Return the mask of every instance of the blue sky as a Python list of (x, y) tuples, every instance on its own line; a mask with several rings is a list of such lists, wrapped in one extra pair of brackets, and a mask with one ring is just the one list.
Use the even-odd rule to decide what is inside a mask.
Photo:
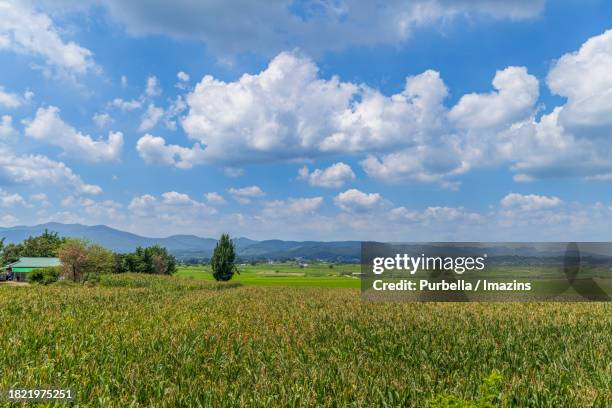
[(252, 2), (179, 1), (175, 2), (24, 1), (0, 0), (0, 226), (29, 225), (52, 221), (107, 225), (147, 235), (162, 236), (179, 233), (215, 236), (224, 231), (257, 239), (498, 240), (608, 240), (612, 217), (610, 182), (612, 178), (612, 51), (611, 10), (604, 1), (493, 1), (401, 0), (377, 4), (360, 1), (273, 1), (265, 9)]

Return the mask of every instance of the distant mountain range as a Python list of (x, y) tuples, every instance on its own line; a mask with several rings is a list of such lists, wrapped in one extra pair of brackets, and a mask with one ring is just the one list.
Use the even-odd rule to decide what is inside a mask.
[[(119, 230), (103, 225), (89, 226), (78, 224), (47, 223), (34, 226), (18, 226), (7, 228), (0, 228), (0, 239), (4, 236), (6, 243), (18, 243), (31, 236), (40, 235), (46, 229), (57, 233), (61, 236), (86, 239), (104, 246), (116, 252), (130, 252), (139, 246), (149, 246), (158, 244), (166, 248), (180, 260), (210, 258), (217, 241), (212, 238), (205, 238), (192, 235), (175, 235), (164, 238), (150, 238)], [(348, 262), (358, 262), (360, 258), (360, 241), (323, 242), (313, 241), (293, 241), (271, 240), (257, 241), (241, 237), (234, 239), (238, 256), (244, 259), (293, 259), (298, 258)]]
[[(19, 226), (7, 228), (0, 228), (0, 239), (4, 237), (6, 243), (18, 243), (30, 236), (40, 235), (47, 229), (65, 237), (83, 238), (102, 245), (116, 252), (130, 252), (139, 246), (143, 247), (157, 245), (165, 247), (180, 260), (202, 260), (210, 258), (217, 241), (212, 238), (205, 238), (192, 235), (175, 235), (164, 238), (150, 238), (119, 230), (103, 225), (89, 226), (78, 224), (48, 223), (34, 226)], [(312, 241), (254, 240), (241, 237), (233, 239), (239, 257), (244, 260), (292, 260), (298, 258), (309, 260), (320, 260), (342, 262), (360, 262), (361, 254), (361, 241), (338, 241), (330, 242)], [(412, 243), (404, 245), (402, 250), (414, 254), (426, 253), (430, 255), (441, 252), (447, 256), (463, 256), (488, 254), (490, 262), (499, 263), (522, 264), (536, 259), (540, 262), (547, 258), (559, 258), (567, 255), (565, 244), (507, 243), (491, 243), (481, 247), (467, 243), (425, 244)], [(581, 244), (581, 256), (607, 260), (612, 263), (612, 243)], [(387, 251), (392, 251), (386, 256), (394, 256), (395, 249), (383, 246), (378, 256), (382, 255)]]

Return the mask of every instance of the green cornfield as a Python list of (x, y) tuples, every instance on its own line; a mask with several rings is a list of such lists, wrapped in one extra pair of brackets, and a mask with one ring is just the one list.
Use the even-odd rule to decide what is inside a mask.
[(448, 396), (466, 401), (477, 401), (483, 380), (493, 373), (500, 375), (493, 404), (503, 406), (612, 406), (612, 305), (604, 303), (407, 303), (363, 304), (357, 289), (321, 288), (252, 287), (168, 277), (126, 275), (103, 277), (97, 286), (63, 285), (16, 287), (0, 286), (0, 388), (71, 388), (79, 406), (159, 406), (163, 407), (224, 406), (428, 406)]

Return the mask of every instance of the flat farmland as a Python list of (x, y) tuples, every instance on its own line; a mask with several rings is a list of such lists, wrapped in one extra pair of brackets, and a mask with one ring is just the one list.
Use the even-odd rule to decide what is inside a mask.
[[(235, 275), (232, 280), (250, 286), (282, 286), (305, 287), (352, 288), (360, 288), (360, 280), (358, 274), (361, 268), (359, 264), (335, 264), (330, 268), (331, 264), (321, 263), (313, 263), (301, 268), (294, 263), (279, 263), (275, 264), (259, 264), (253, 265), (247, 264), (238, 266), (240, 273)], [(175, 276), (213, 281), (211, 268), (205, 264), (200, 266), (180, 266)]]
[(104, 276), (97, 286), (56, 284), (48, 286), (0, 287), (0, 334), (5, 346), (0, 348), (0, 388), (70, 387), (79, 406), (159, 406), (164, 407), (229, 406), (450, 406), (446, 402), (500, 406), (608, 406), (612, 404), (612, 305), (608, 303), (361, 303), (359, 290), (348, 288), (263, 287), (215, 283), (200, 279), (125, 274)]

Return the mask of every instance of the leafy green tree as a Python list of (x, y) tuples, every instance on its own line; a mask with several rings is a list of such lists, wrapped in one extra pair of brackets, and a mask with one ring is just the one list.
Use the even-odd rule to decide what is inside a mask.
[(51, 232), (46, 230), (39, 236), (30, 236), (21, 243), (17, 244), (9, 244), (4, 247), (4, 244), (0, 247), (2, 255), (0, 261), (3, 265), (17, 261), (21, 257), (57, 257), (59, 249), (66, 240), (66, 239), (59, 236), (56, 232)]
[(126, 254), (115, 254), (114, 263), (114, 273), (120, 273), (131, 272), (147, 274), (172, 274), (176, 272), (176, 266), (177, 262), (175, 257), (168, 252), (167, 249), (157, 245), (145, 248), (139, 247), (133, 252)]
[(77, 282), (85, 280), (95, 280), (99, 275), (113, 272), (114, 264), (114, 260), (113, 253), (109, 250), (100, 245), (92, 243), (88, 241), (79, 239), (69, 239), (64, 242), (59, 251), (59, 255), (62, 265), (62, 276)]
[(235, 264), (235, 250), (234, 245), (228, 234), (222, 234), (215, 247), (211, 261), (211, 265), (214, 278), (218, 281), (228, 281), (233, 277), (234, 273), (239, 273), (239, 272)]
[(62, 246), (59, 251), (59, 256), (62, 266), (62, 277), (78, 282), (82, 281), (87, 270), (89, 259), (88, 260), (87, 241), (76, 239), (68, 239)]
[(61, 237), (55, 232), (50, 232), (46, 229), (40, 236), (34, 237), (31, 236), (22, 242), (22, 247), (21, 256), (28, 257), (56, 257), (59, 249), (66, 239)]
[(2, 265), (4, 265), (18, 261), (21, 256), (23, 249), (22, 244), (9, 244), (4, 247), (2, 253), (1, 261), (0, 261)]
[(114, 259), (113, 252), (98, 244), (89, 244), (87, 247), (88, 255), (88, 259), (89, 263), (87, 272), (90, 274), (97, 275), (109, 273), (113, 272), (114, 263)]

